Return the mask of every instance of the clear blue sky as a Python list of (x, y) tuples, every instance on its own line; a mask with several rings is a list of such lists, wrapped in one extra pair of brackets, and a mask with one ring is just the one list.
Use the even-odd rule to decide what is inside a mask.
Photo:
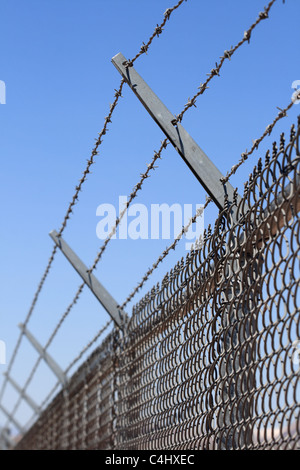
[[(119, 51), (129, 58), (133, 57), (163, 18), (163, 14), (176, 0), (42, 0), (2, 0), (0, 6), (1, 25), (0, 38), (1, 57), (0, 80), (5, 81), (7, 89), (6, 104), (0, 105), (1, 205), (0, 339), (6, 341), (8, 362), (19, 334), (17, 324), (24, 320), (53, 246), (48, 232), (59, 229), (68, 204), (98, 135), (120, 82), (120, 77), (110, 60)], [(183, 125), (224, 174), (277, 115), (276, 106), (284, 107), (290, 102), (292, 81), (300, 80), (299, 59), (300, 0), (277, 0), (268, 18), (254, 30), (250, 45), (246, 44), (223, 67), (220, 78), (216, 77), (206, 92), (185, 116)], [(155, 38), (148, 54), (139, 58), (134, 65), (137, 70), (174, 114), (178, 114), (226, 49), (238, 42), (266, 4), (266, 0), (241, 1), (237, 0), (187, 0), (172, 16), (160, 38)], [(164, 136), (129, 89), (125, 87), (124, 96), (115, 112), (102, 146), (64, 235), (65, 239), (87, 265), (91, 265), (102, 242), (96, 236), (96, 208), (103, 203), (117, 204), (119, 195), (128, 195), (158, 148)], [(99, 279), (120, 304), (169, 243), (165, 240), (113, 240), (109, 245), (96, 272)], [(150, 207), (151, 203), (188, 204), (205, 203), (205, 192), (170, 145), (159, 162), (159, 167), (146, 182), (136, 201)], [(81, 281), (59, 252), (28, 327), (43, 345), (73, 297)], [(107, 320), (107, 314), (86, 288), (49, 350), (64, 369)], [(231, 180), (243, 192), (243, 184), (253, 166), (283, 131), (288, 131), (300, 112), (299, 104), (278, 124), (273, 133)], [(24, 384), (37, 355), (24, 339), (11, 374), (20, 385)], [(55, 380), (46, 366), (41, 365), (28, 391), (39, 403)], [(186, 252), (182, 241), (133, 301), (138, 301)], [(3, 400), (8, 410), (12, 409), (18, 396), (9, 385)], [(15, 416), (22, 425), (30, 418), (30, 409), (23, 403)], [(211, 204), (205, 214), (205, 224), (214, 223), (217, 211)], [(0, 411), (0, 426), (7, 421)], [(0, 365), (0, 372), (5, 372), (6, 366)]]

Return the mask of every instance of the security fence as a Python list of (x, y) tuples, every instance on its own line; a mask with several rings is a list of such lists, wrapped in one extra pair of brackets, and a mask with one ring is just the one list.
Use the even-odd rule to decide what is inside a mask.
[(272, 152), (267, 152), (264, 163), (261, 159), (251, 175), (241, 198), (236, 193), (232, 204), (227, 197), (213, 229), (209, 227), (203, 238), (133, 309), (131, 318), (120, 328), (116, 327), (100, 346), (81, 367), (17, 445), (17, 449), (220, 449), (300, 449), (300, 443), (300, 333), (299, 313), (300, 309), (299, 276), (300, 272), (300, 227), (298, 215), (300, 208), (300, 154), (299, 150), (300, 118), (296, 129), (292, 127), (289, 143), (281, 134), (279, 148), (274, 143)]

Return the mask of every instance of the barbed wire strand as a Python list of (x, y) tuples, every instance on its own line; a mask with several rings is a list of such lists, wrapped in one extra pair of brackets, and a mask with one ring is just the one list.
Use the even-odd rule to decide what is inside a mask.
[[(112, 115), (118, 103), (120, 97), (122, 97), (122, 91), (125, 81), (126, 80), (122, 79), (118, 90), (115, 90), (115, 100), (110, 106), (110, 111), (107, 117), (105, 117), (105, 124), (98, 136), (96, 143), (91, 153), (91, 157), (87, 161), (87, 165), (83, 173), (83, 175), (75, 189), (75, 192), (68, 207), (59, 231), (57, 236), (61, 236), (73, 211), (74, 206), (78, 200), (79, 193), (90, 172), (90, 168), (95, 162), (95, 157), (98, 153), (98, 148), (102, 142), (102, 138), (108, 131), (107, 127), (111, 120)], [(164, 14), (164, 19), (160, 26), (158, 25), (149, 39), (147, 44), (143, 44), (139, 53), (132, 59), (132, 63), (136, 61), (142, 54), (146, 54), (154, 38), (157, 37), (162, 33), (162, 29), (170, 18), (171, 14), (186, 0), (180, 0), (174, 7), (168, 8)], [(49, 272), (57, 250), (57, 246), (55, 245), (49, 260), (45, 271), (39, 284), (25, 321), (25, 325), (27, 324), (32, 314), (37, 301)], [(17, 354), (24, 333), (21, 331), (8, 367), (7, 372), (9, 374)], [(3, 396), (8, 379), (5, 378), (1, 388), (0, 399), (1, 403)], [(75, 297), (79, 294), (80, 296), (81, 291), (79, 287)], [(63, 322), (68, 314), (67, 312), (61, 322)]]
[(215, 68), (211, 70), (209, 74), (207, 74), (208, 77), (205, 82), (200, 84), (198, 92), (194, 95), (192, 99), (188, 98), (188, 101), (185, 106), (182, 112), (178, 115), (176, 117), (177, 122), (181, 122), (185, 113), (189, 109), (193, 106), (196, 107), (197, 98), (205, 92), (205, 90), (209, 88), (208, 85), (213, 78), (217, 76), (220, 76), (220, 72), (224, 63), (225, 63), (226, 59), (230, 60), (234, 53), (246, 42), (250, 43), (251, 36), (253, 31), (258, 25), (262, 21), (269, 17), (269, 13), (272, 7), (276, 0), (271, 0), (268, 5), (264, 9), (264, 11), (259, 13), (258, 17), (255, 22), (251, 25), (249, 29), (244, 32), (244, 37), (233, 47), (232, 45), (230, 50), (225, 50), (223, 56), (220, 57), (220, 62), (215, 64)]

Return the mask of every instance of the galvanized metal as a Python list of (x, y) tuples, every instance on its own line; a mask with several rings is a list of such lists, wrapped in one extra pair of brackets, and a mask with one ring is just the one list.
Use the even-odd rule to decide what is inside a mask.
[(36, 339), (23, 324), (19, 324), (18, 326), (29, 341), (36, 350), (40, 356), (47, 364), (52, 371), (56, 376), (63, 386), (67, 386), (67, 378), (63, 371), (57, 363), (45, 350), (42, 346)]
[(126, 315), (118, 305), (118, 304), (110, 294), (103, 286), (93, 274), (89, 271), (87, 267), (64, 240), (61, 236), (60, 238), (54, 229), (49, 235), (84, 281), (112, 319), (120, 328), (124, 328), (124, 323), (126, 319)]
[(114, 65), (154, 120), (162, 130), (198, 180), (212, 199), (220, 209), (224, 209), (224, 197), (226, 193), (231, 204), (234, 199), (234, 189), (229, 182), (226, 186), (221, 183), (224, 176), (199, 146), (157, 96), (136, 71), (133, 67), (126, 66), (127, 62), (123, 55), (119, 53), (111, 60)]

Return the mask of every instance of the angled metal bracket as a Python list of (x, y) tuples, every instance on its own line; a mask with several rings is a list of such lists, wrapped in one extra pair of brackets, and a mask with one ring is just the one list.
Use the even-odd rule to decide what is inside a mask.
[(115, 300), (92, 273), (90, 273), (87, 267), (69, 246), (63, 239), (62, 237), (58, 237), (58, 234), (54, 229), (49, 235), (59, 248), (90, 289), (113, 320), (120, 328), (124, 328), (124, 322), (127, 316), (124, 311), (120, 308)]
[(20, 433), (23, 433), (23, 428), (15, 419), (9, 412), (7, 412), (5, 408), (1, 405), (0, 404), (0, 409), (14, 426), (18, 429)]
[(11, 383), (11, 384), (20, 395), (35, 412), (36, 413), (38, 414), (39, 412), (39, 408), (38, 406), (25, 392), (7, 373), (2, 374), (6, 377), (7, 381)]
[(230, 204), (234, 199), (234, 189), (228, 181), (225, 186), (221, 181), (223, 175), (204, 152), (192, 138), (179, 122), (174, 122), (175, 117), (160, 100), (133, 67), (126, 67), (126, 59), (120, 52), (111, 61), (154, 120), (162, 130), (180, 155), (212, 199), (221, 211), (224, 207), (224, 198), (226, 193)]
[(37, 351), (40, 356), (42, 357), (49, 367), (59, 380), (64, 387), (67, 383), (67, 378), (64, 372), (63, 371), (55, 361), (45, 350), (41, 345), (28, 330), (23, 324), (18, 324), (19, 327), (32, 345)]

